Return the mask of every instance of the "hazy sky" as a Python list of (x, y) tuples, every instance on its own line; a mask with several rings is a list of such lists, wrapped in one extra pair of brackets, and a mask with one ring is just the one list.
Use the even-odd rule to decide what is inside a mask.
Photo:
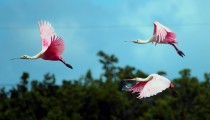
[[(0, 85), (3, 86), (6, 84), (18, 84), (21, 74), (25, 71), (30, 73), (30, 79), (35, 79), (42, 80), (45, 73), (54, 73), (59, 84), (64, 79), (76, 79), (85, 74), (88, 69), (91, 69), (94, 76), (98, 78), (102, 66), (98, 61), (97, 51), (101, 50), (106, 53), (116, 55), (119, 59), (118, 65), (122, 67), (128, 65), (133, 66), (149, 74), (154, 73), (160, 70), (167, 71), (167, 78), (174, 78), (179, 77), (178, 72), (184, 68), (188, 68), (192, 70), (192, 75), (197, 77), (202, 80), (204, 72), (210, 72), (210, 62), (209, 58), (210, 46), (210, 16), (210, 1), (206, 0), (174, 0), (172, 1), (166, 0), (107, 0), (102, 2), (102, 0), (41, 0), (0, 0), (0, 49)], [(62, 37), (65, 43), (65, 50), (62, 57), (75, 68), (72, 71), (60, 62), (54, 62), (42, 60), (19, 60), (11, 61), (10, 59), (24, 54), (33, 55), (41, 51), (41, 44), (38, 23), (39, 20), (46, 20), (50, 21), (58, 36)], [(153, 32), (153, 21), (158, 21), (167, 26), (177, 34), (178, 47), (187, 55), (183, 59), (178, 55), (173, 47), (169, 45), (156, 45), (152, 44), (140, 45), (132, 43), (126, 43), (125, 40), (146, 39), (152, 36)]]

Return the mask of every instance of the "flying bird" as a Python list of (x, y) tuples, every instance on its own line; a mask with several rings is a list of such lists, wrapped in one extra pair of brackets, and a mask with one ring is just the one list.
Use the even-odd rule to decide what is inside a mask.
[(182, 57), (186, 55), (174, 45), (179, 43), (177, 42), (176, 41), (176, 34), (171, 30), (165, 26), (160, 23), (156, 21), (152, 24), (154, 24), (154, 30), (153, 35), (150, 39), (144, 40), (139, 39), (135, 40), (125, 41), (127, 42), (131, 42), (139, 44), (144, 44), (151, 43), (155, 42), (155, 46), (157, 44), (169, 44), (173, 46), (178, 54)]
[(153, 96), (159, 93), (168, 88), (170, 88), (171, 91), (174, 96), (178, 95), (177, 94), (175, 90), (174, 89), (174, 84), (168, 79), (164, 77), (157, 74), (152, 74), (147, 77), (145, 78), (137, 78), (129, 79), (125, 79), (121, 82), (130, 81), (134, 81), (138, 82), (134, 85), (130, 87), (126, 86), (126, 84), (124, 84), (126, 89), (122, 89), (128, 91), (129, 91), (133, 93), (137, 93), (139, 94), (137, 98), (139, 98), (139, 99), (148, 97)]
[(33, 56), (23, 55), (18, 58), (11, 59), (11, 60), (18, 59), (32, 59), (32, 60), (36, 59), (41, 58), (45, 60), (60, 61), (66, 65), (69, 68), (73, 69), (73, 68), (70, 64), (66, 63), (64, 59), (61, 56), (64, 50), (64, 43), (62, 38), (57, 36), (54, 30), (54, 29), (48, 21), (39, 21), (38, 23), (41, 37), (42, 47), (42, 51), (37, 54)]

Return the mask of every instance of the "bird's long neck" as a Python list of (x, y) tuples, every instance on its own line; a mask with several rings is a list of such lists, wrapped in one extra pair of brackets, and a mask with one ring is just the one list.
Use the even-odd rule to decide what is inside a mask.
[(138, 39), (138, 43), (141, 44), (146, 44), (151, 42), (155, 42), (156, 40), (155, 36), (154, 36), (146, 40), (144, 40)]
[(145, 82), (150, 80), (154, 77), (153, 76), (149, 76), (145, 78), (140, 78), (139, 80), (137, 77), (136, 81), (141, 82)]
[(151, 42), (151, 40), (149, 39), (146, 40), (138, 39), (136, 43), (141, 44), (146, 44)]
[(149, 77), (143, 78), (139, 78), (127, 79), (123, 79), (128, 81), (130, 80), (131, 81), (143, 82), (146, 82), (152, 79), (154, 77), (151, 75), (147, 76)]
[(31, 60), (41, 58), (42, 55), (43, 54), (39, 53), (33, 56), (30, 56), (26, 57), (29, 59), (33, 59)]

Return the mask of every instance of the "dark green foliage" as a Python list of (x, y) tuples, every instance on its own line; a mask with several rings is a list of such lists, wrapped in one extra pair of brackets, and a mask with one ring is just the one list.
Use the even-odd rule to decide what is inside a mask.
[(118, 59), (113, 55), (110, 56), (105, 53), (101, 51), (99, 51), (97, 55), (102, 59), (99, 59), (99, 62), (102, 63), (104, 72), (101, 76), (105, 77), (106, 80), (110, 82), (115, 79), (116, 75), (115, 76), (116, 72), (116, 68), (117, 69), (115, 65), (114, 64), (118, 62)]
[[(100, 63), (102, 63), (103, 72), (98, 79), (93, 77), (90, 69), (84, 76), (77, 80), (63, 80), (62, 85), (56, 85), (56, 79), (54, 74), (45, 73), (43, 81), (33, 80), (29, 80), (30, 78), (29, 73), (25, 72), (22, 74), (20, 83), (15, 87), (8, 91), (3, 88), (0, 91), (0, 120), (98, 120), (163, 120), (206, 120), (210, 119), (210, 103), (209, 105), (210, 98), (210, 73), (204, 73), (204, 80), (199, 80), (195, 77), (191, 76), (191, 72), (188, 68), (180, 71), (180, 77), (171, 81), (175, 84), (175, 88), (178, 94), (178, 97), (173, 97), (169, 89), (155, 96), (141, 100), (137, 99), (137, 95), (124, 91), (119, 90), (119, 82), (123, 79), (137, 77), (146, 77), (147, 74), (131, 66), (121, 67), (117, 66), (118, 59), (113, 55), (108, 55), (101, 51), (97, 54), (100, 58)], [(168, 75), (165, 71), (161, 71), (157, 74)]]

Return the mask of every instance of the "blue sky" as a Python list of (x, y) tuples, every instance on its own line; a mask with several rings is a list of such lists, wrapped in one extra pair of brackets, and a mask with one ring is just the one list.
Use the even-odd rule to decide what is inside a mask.
[[(210, 32), (208, 28), (210, 27), (210, 6), (209, 8), (210, 1), (204, 0), (175, 0), (177, 1), (161, 0), (111, 0), (102, 1), (96, 0), (38, 0), (34, 1), (24, 0), (6, 0), (0, 2), (0, 54), (0, 85), (11, 84), (18, 84), (21, 74), (25, 71), (30, 73), (30, 79), (35, 79), (42, 80), (45, 73), (54, 73), (59, 84), (64, 79), (76, 79), (85, 74), (88, 69), (91, 69), (94, 76), (98, 77), (101, 72), (101, 65), (98, 61), (96, 54), (100, 49), (107, 53), (116, 55), (119, 59), (118, 65), (122, 67), (128, 65), (133, 66), (149, 74), (154, 73), (160, 70), (167, 71), (167, 78), (174, 78), (179, 77), (178, 72), (184, 68), (188, 68), (192, 70), (192, 75), (197, 77), (202, 80), (204, 72), (210, 72), (210, 57), (209, 53), (210, 49)], [(75, 68), (70, 70), (60, 62), (45, 61), (41, 59), (32, 61), (30, 60), (21, 60), (11, 61), (10, 59), (24, 54), (33, 55), (41, 51), (41, 44), (38, 26), (38, 20), (49, 20), (54, 28), (57, 34), (62, 37), (65, 43), (65, 50), (62, 57)], [(156, 20), (172, 29), (177, 35), (178, 47), (186, 54), (186, 58), (181, 58), (175, 51), (173, 47), (169, 45), (159, 45), (155, 46), (151, 44), (143, 45), (139, 45), (131, 43), (126, 43), (122, 41), (137, 39), (146, 39), (152, 36), (153, 32), (153, 22)]]

